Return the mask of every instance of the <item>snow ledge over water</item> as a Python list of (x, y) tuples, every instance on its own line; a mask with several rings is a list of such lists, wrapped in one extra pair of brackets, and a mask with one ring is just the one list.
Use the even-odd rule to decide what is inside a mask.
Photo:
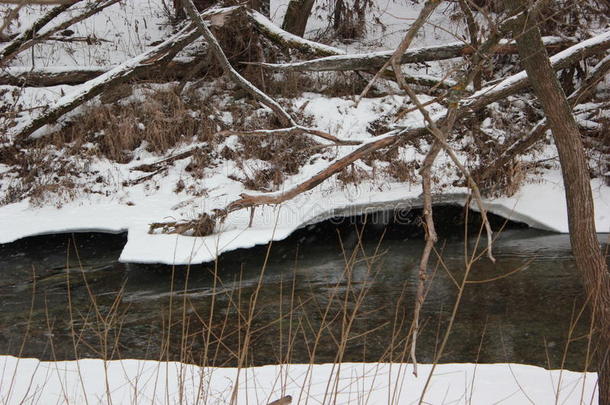
[[(27, 200), (0, 207), (0, 243), (8, 243), (28, 236), (69, 232), (84, 232), (97, 231), (114, 233), (128, 231), (128, 239), (119, 261), (137, 263), (160, 263), (172, 265), (195, 264), (212, 261), (222, 253), (284, 239), (298, 229), (333, 217), (356, 215), (368, 212), (421, 207), (421, 187), (396, 183), (384, 184), (381, 191), (375, 191), (376, 185), (363, 183), (356, 188), (343, 189), (332, 184), (312, 190), (278, 206), (265, 206), (256, 208), (252, 227), (248, 227), (251, 210), (242, 210), (231, 214), (218, 232), (206, 237), (193, 237), (169, 234), (149, 234), (149, 224), (158, 221), (171, 221), (181, 200), (172, 190), (158, 189), (155, 194), (131, 199), (129, 205), (121, 198), (108, 197), (95, 200), (70, 202), (59, 208), (51, 206), (32, 207)], [(568, 233), (568, 226), (563, 185), (560, 170), (548, 170), (540, 182), (525, 184), (517, 194), (509, 198), (497, 198), (485, 202), (490, 212), (512, 220), (526, 223), (535, 228), (564, 233)], [(595, 200), (597, 232), (604, 233), (610, 231), (610, 188), (600, 180), (591, 180)], [(467, 189), (454, 188), (434, 197), (435, 204), (465, 204)], [(190, 205), (190, 215), (195, 218), (198, 213)], [(205, 197), (198, 206), (205, 210)]]

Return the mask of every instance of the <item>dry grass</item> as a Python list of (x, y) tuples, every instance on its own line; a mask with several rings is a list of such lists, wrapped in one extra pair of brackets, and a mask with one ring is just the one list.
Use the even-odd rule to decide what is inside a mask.
[(523, 185), (537, 165), (529, 164), (516, 159), (510, 161), (507, 165), (496, 171), (482, 182), (475, 179), (487, 197), (509, 197), (514, 195)]
[[(295, 351), (300, 350), (309, 354), (307, 373), (303, 387), (289, 391), (296, 403), (307, 403), (311, 391), (313, 365), (320, 362), (320, 356), (333, 357), (332, 370), (326, 383), (324, 403), (333, 403), (339, 392), (339, 380), (354, 378), (342, 371), (342, 361), (353, 361), (354, 353), (361, 353), (362, 361), (366, 361), (367, 344), (376, 344), (386, 348), (381, 358), (374, 361), (405, 363), (412, 343), (408, 317), (409, 298), (403, 289), (398, 302), (388, 302), (390, 317), (378, 326), (371, 319), (372, 308), (367, 305), (367, 295), (374, 289), (380, 266), (384, 266), (384, 253), (379, 243), (372, 252), (363, 245), (364, 228), (356, 229), (356, 241), (348, 242), (340, 240), (343, 268), (324, 285), (323, 291), (308, 297), (296, 288), (298, 262), (287, 280), (269, 282), (265, 275), (272, 244), (262, 254), (265, 258), (258, 275), (244, 274), (244, 268), (234, 274), (221, 274), (218, 262), (202, 269), (188, 267), (165, 269), (169, 274), (158, 279), (171, 282), (168, 293), (159, 299), (159, 318), (154, 325), (143, 325), (139, 315), (130, 313), (130, 302), (125, 297), (125, 284), (116, 291), (98, 291), (99, 286), (92, 283), (98, 275), (82, 266), (66, 265), (65, 278), (68, 314), (65, 319), (56, 319), (56, 312), (50, 311), (45, 301), (42, 305), (47, 324), (44, 331), (52, 359), (58, 360), (66, 355), (55, 355), (58, 345), (78, 359), (94, 356), (103, 360), (106, 373), (98, 383), (106, 385), (106, 398), (88, 398), (92, 401), (112, 403), (111, 379), (106, 362), (123, 358), (125, 327), (131, 322), (138, 322), (141, 330), (151, 330), (146, 358), (159, 361), (157, 368), (172, 367), (165, 361), (178, 361), (203, 367), (195, 402), (185, 397), (195, 381), (185, 374), (175, 386), (155, 389), (153, 398), (135, 395), (131, 403), (217, 403), (221, 394), (209, 385), (205, 367), (237, 366), (237, 374), (246, 373), (245, 368), (263, 363), (286, 364), (294, 363)], [(463, 279), (453, 279), (459, 292), (446, 323), (439, 323), (437, 332), (438, 348), (434, 355), (434, 366), (443, 358), (464, 290), (470, 286), (469, 271), (483, 253), (476, 245), (470, 251), (466, 245)], [(37, 280), (34, 276), (32, 286), (32, 302), (27, 331), (21, 346), (26, 347), (35, 332), (29, 325), (42, 303), (36, 301)], [(204, 304), (198, 289), (189, 285), (190, 277), (201, 277), (195, 271), (209, 273), (211, 288), (206, 291)], [(387, 386), (389, 404), (400, 403), (400, 391), (411, 387)], [(233, 400), (227, 401), (230, 392), (224, 392), (222, 403), (233, 403), (242, 394), (235, 378), (230, 384)], [(275, 383), (274, 392), (283, 392), (281, 387), (290, 383), (288, 371), (276, 381), (258, 381), (262, 384)], [(430, 283), (437, 271), (455, 270), (439, 256)], [(388, 331), (381, 341), (366, 341), (381, 327)], [(465, 381), (464, 393), (472, 398), (475, 382), (474, 374), (471, 381)], [(151, 383), (135, 376), (134, 393)], [(271, 298), (259, 296), (262, 288), (273, 287), (276, 292)], [(254, 403), (268, 404), (281, 395), (271, 398), (247, 398)], [(366, 398), (367, 393), (358, 391), (359, 385), (356, 381), (353, 387), (355, 398)], [(72, 386), (69, 393), (82, 391), (86, 399), (87, 395), (83, 382), (82, 387)], [(408, 368), (398, 363), (393, 372), (406, 373)], [(420, 376), (429, 387), (434, 369), (429, 374)], [(87, 298), (78, 298), (76, 288), (87, 290)], [(2, 393), (2, 399), (10, 398), (9, 389)], [(271, 305), (280, 311), (266, 312)], [(274, 355), (261, 355), (271, 348)], [(58, 400), (72, 403), (67, 396)], [(486, 284), (494, 279), (475, 281)], [(29, 378), (15, 373), (15, 378)], [(481, 336), (480, 352), (484, 340)]]
[(363, 168), (356, 164), (351, 164), (345, 168), (337, 174), (337, 179), (341, 182), (343, 187), (350, 185), (358, 185), (365, 181), (373, 179), (375, 176), (374, 171), (369, 171)]
[[(309, 162), (320, 144), (305, 135), (289, 135), (285, 136), (244, 136), (239, 138), (238, 147), (234, 150), (226, 147), (223, 154), (234, 157), (235, 162), (242, 172), (240, 177), (233, 177), (240, 181), (248, 188), (254, 190), (275, 190), (283, 183), (285, 177), (297, 174), (301, 168)], [(267, 167), (251, 169), (249, 163), (252, 159), (267, 163)]]
[(196, 219), (185, 222), (172, 222), (152, 223), (149, 227), (149, 233), (162, 233), (167, 234), (171, 233), (199, 237), (204, 237), (213, 234), (216, 228), (217, 222), (217, 216), (203, 213)]
[[(94, 145), (92, 153), (120, 163), (132, 161), (134, 150), (143, 146), (149, 152), (164, 153), (181, 142), (202, 141), (210, 141), (213, 135), (218, 129), (218, 122), (207, 117), (212, 113), (206, 99), (199, 98), (183, 98), (170, 89), (147, 92), (143, 101), (131, 101), (109, 105), (105, 104), (90, 106), (69, 125), (52, 136), (49, 140), (56, 145), (69, 145), (73, 153), (78, 154), (85, 145)], [(44, 142), (50, 142), (47, 138)]]
[(385, 167), (385, 173), (395, 180), (395, 181), (413, 184), (418, 181), (418, 172), (419, 166), (418, 162), (414, 161), (406, 162), (406, 161), (397, 159), (389, 163), (387, 167)]
[(20, 201), (25, 198), (30, 198), (30, 203), (34, 206), (54, 205), (59, 207), (65, 202), (73, 199), (77, 195), (76, 184), (81, 176), (82, 164), (80, 160), (67, 158), (63, 153), (52, 146), (47, 146), (43, 148), (18, 149), (11, 146), (0, 148), (0, 164), (6, 164), (12, 168), (3, 175), (7, 179), (12, 178), (6, 191), (0, 201), (0, 206)]

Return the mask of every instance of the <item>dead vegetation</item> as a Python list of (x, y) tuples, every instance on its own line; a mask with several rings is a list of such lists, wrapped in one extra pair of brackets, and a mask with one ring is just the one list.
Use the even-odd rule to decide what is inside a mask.
[(206, 142), (211, 140), (213, 134), (219, 130), (219, 121), (208, 117), (212, 113), (207, 100), (195, 97), (188, 98), (180, 97), (173, 89), (148, 91), (144, 90), (144, 94), (141, 100), (128, 100), (118, 103), (89, 106), (62, 130), (55, 133), (49, 138), (57, 147), (69, 145), (72, 152), (77, 155), (85, 148), (98, 156), (120, 163), (126, 163), (132, 161), (134, 151), (141, 147), (150, 153), (162, 154), (183, 142)]
[[(242, 172), (241, 176), (234, 176), (250, 190), (269, 191), (277, 190), (287, 176), (291, 176), (297, 174), (301, 168), (315, 158), (314, 153), (321, 144), (306, 137), (297, 135), (291, 135), (280, 137), (269, 136), (265, 137), (249, 136), (240, 137), (236, 150), (231, 150), (230, 154), (236, 157), (234, 160), (237, 166)], [(249, 166), (252, 160), (265, 162), (267, 167), (251, 170)]]
[(43, 148), (33, 148), (29, 150), (19, 150), (9, 147), (0, 148), (0, 163), (12, 168), (2, 176), (8, 180), (8, 185), (0, 201), (0, 205), (12, 204), (29, 197), (31, 205), (39, 207), (47, 205), (60, 206), (76, 197), (81, 192), (76, 186), (82, 174), (83, 162), (79, 160), (70, 159), (61, 151), (52, 146), (47, 145)]
[(185, 222), (172, 222), (154, 223), (150, 225), (149, 230), (150, 233), (173, 233), (191, 236), (207, 236), (213, 233), (216, 227), (217, 217), (204, 213), (196, 219)]
[[(123, 164), (132, 162), (145, 152), (163, 157), (157, 165), (139, 165), (132, 170), (146, 173), (139, 178), (123, 182), (124, 186), (139, 184), (167, 172), (176, 160), (189, 158), (184, 175), (175, 186), (175, 191), (198, 195), (208, 171), (223, 161), (233, 161), (237, 170), (229, 176), (242, 183), (247, 190), (278, 191), (288, 177), (298, 174), (303, 167), (321, 158), (331, 161), (338, 156), (338, 150), (312, 139), (316, 132), (260, 134), (246, 134), (247, 131), (288, 129), (286, 124), (310, 126), (307, 117), (271, 97), (294, 97), (306, 91), (339, 97), (353, 97), (358, 94), (379, 95), (395, 87), (370, 85), (370, 74), (377, 71), (379, 61), (356, 68), (336, 67), (337, 71), (313, 72), (285, 69), (294, 58), (315, 58), (312, 63), (325, 63), (320, 56), (337, 55), (343, 51), (325, 45), (276, 34), (259, 14), (245, 7), (202, 11), (201, 17), (211, 21), (210, 36), (203, 36), (208, 45), (220, 45), (213, 53), (197, 47), (200, 60), (181, 83), (153, 88), (110, 80), (98, 88), (101, 103), (84, 104), (67, 119), (63, 117), (63, 128), (39, 141), (30, 142), (27, 149), (14, 145), (0, 146), (0, 162), (13, 167), (12, 173), (21, 176), (23, 184), (13, 185), (7, 201), (15, 201), (26, 195), (38, 195), (32, 189), (44, 189), (45, 181), (33, 180), (40, 172), (32, 168), (33, 155), (48, 153), (47, 145), (88, 162), (100, 158)], [(468, 91), (457, 94), (450, 88), (418, 84), (417, 91), (435, 96), (433, 101), (448, 107), (458, 99), (458, 119), (450, 140), (455, 148), (469, 160), (470, 169), (487, 196), (512, 195), (536, 168), (534, 163), (506, 157), (531, 124), (543, 118), (537, 106), (522, 95), (514, 95), (528, 84), (518, 82), (506, 92), (468, 101)], [(365, 165), (354, 164), (348, 157), (331, 171), (343, 185), (381, 179), (416, 184), (423, 156), (435, 139), (424, 127), (411, 130), (396, 128), (400, 119), (417, 109), (413, 103), (407, 104), (398, 113), (390, 112), (371, 124), (370, 132), (377, 137), (392, 134), (392, 139), (364, 149), (367, 153), (353, 152)], [(333, 16), (335, 34), (347, 41), (360, 37), (366, 28), (359, 26), (371, 1), (337, 1)], [(195, 30), (182, 29), (172, 40), (165, 41), (157, 51), (147, 52), (156, 68), (167, 66), (177, 51), (199, 36)], [(427, 57), (433, 60), (452, 58), (467, 53), (463, 45), (434, 48)], [(604, 48), (582, 49), (578, 56), (558, 62), (557, 66), (568, 67)], [(495, 66), (487, 59), (484, 78), (494, 84), (493, 77), (506, 72), (503, 66)], [(43, 111), (40, 124), (46, 115), (53, 120), (58, 113), (60, 118), (75, 107), (71, 104), (67, 109), (60, 106), (51, 112)], [(533, 152), (545, 142), (539, 137), (517, 151), (519, 155)], [(505, 134), (502, 140), (488, 136), (484, 127), (486, 117), (493, 121), (493, 132)], [(575, 89), (584, 77), (582, 72), (562, 77)], [(399, 63), (423, 63), (416, 56), (405, 49)], [(80, 170), (78, 176), (102, 183), (106, 180), (98, 174)], [(490, 55), (516, 52), (505, 44), (501, 47), (489, 46)], [(140, 71), (125, 69), (121, 74), (132, 79), (150, 71), (149, 67)], [(591, 138), (591, 148), (608, 143), (597, 131)], [(1, 112), (12, 120), (20, 118), (15, 108), (5, 107)], [(185, 153), (170, 154), (176, 147), (189, 144), (198, 145)], [(235, 141), (228, 142), (219, 132), (226, 130), (238, 133)], [(381, 70), (378, 78), (398, 80), (390, 69)], [(606, 153), (597, 156), (600, 163), (595, 175), (603, 175)], [(421, 158), (407, 160), (403, 151), (413, 148)], [(60, 156), (48, 155), (55, 165), (69, 167)], [(215, 80), (212, 92), (199, 90)], [(466, 69), (476, 69), (476, 61), (469, 59)], [(350, 63), (363, 63), (355, 56), (344, 60)], [(59, 193), (62, 182), (56, 182), (52, 189)], [(458, 18), (465, 19), (469, 16), (461, 9)], [(85, 92), (82, 100), (90, 99), (94, 94)], [(272, 109), (272, 113), (261, 109), (261, 103)], [(65, 188), (70, 189), (75, 181), (66, 181)], [(568, 42), (548, 46), (566, 47)], [(453, 78), (464, 73), (457, 69)], [(382, 62), (391, 65), (387, 58)]]

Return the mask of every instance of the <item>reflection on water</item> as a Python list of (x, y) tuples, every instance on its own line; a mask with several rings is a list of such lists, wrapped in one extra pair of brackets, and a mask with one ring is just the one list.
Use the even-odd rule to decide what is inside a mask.
[[(215, 265), (197, 265), (189, 269), (123, 264), (117, 262), (125, 235), (82, 234), (36, 237), (0, 247), (0, 353), (54, 359), (81, 357), (134, 358), (168, 358), (225, 365), (236, 364), (236, 354), (244, 341), (251, 299), (262, 280), (251, 325), (252, 341), (248, 364), (266, 364), (280, 361), (303, 362), (335, 361), (343, 337), (349, 337), (343, 361), (403, 360), (417, 281), (417, 265), (423, 245), (422, 236), (413, 227), (393, 226), (384, 234), (379, 227), (364, 227), (363, 242), (358, 244), (358, 228), (350, 225), (334, 226), (327, 223), (300, 231), (287, 240), (273, 245), (262, 279), (261, 270), (268, 248), (259, 247), (226, 255)], [(495, 246), (496, 266), (484, 258), (474, 264), (469, 280), (496, 280), (468, 284), (442, 362), (516, 362), (559, 367), (572, 320), (579, 315), (583, 300), (581, 282), (570, 257), (569, 237), (528, 229), (510, 229), (503, 232)], [(431, 261), (430, 287), (423, 310), (424, 328), (418, 342), (418, 360), (426, 363), (433, 360), (457, 295), (456, 281), (462, 280), (465, 262), (461, 228), (449, 228), (437, 246), (443, 261)], [(570, 343), (565, 365), (573, 370), (583, 368), (587, 342), (582, 338)], [(590, 322), (585, 310), (572, 337), (586, 336)], [(477, 234), (470, 234), (470, 252)], [(522, 269), (507, 277), (501, 277), (517, 269)]]

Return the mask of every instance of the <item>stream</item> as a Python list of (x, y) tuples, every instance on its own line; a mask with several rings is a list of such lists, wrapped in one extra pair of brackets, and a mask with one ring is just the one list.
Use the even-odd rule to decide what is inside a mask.
[[(416, 212), (405, 220), (362, 217), (328, 221), (302, 229), (283, 241), (224, 254), (217, 263), (179, 267), (118, 263), (118, 258), (126, 239), (126, 234), (83, 233), (32, 237), (0, 246), (0, 353), (51, 360), (82, 358), (123, 358), (168, 359), (220, 366), (235, 366), (240, 360), (249, 365), (343, 361), (408, 361), (408, 330), (411, 323), (418, 278), (417, 268), (424, 243)], [(494, 245), (496, 264), (483, 257), (473, 264), (441, 362), (517, 362), (553, 368), (585, 369), (590, 321), (587, 308), (583, 309), (583, 289), (570, 252), (568, 235), (545, 232), (509, 222)], [(421, 315), (422, 327), (417, 346), (419, 362), (432, 362), (438, 352), (465, 272), (463, 215), (461, 207), (441, 207), (437, 210), (440, 239), (429, 264), (429, 288)], [(476, 214), (472, 214), (467, 246), (470, 255), (477, 239)], [(494, 230), (503, 226), (503, 219), (494, 217)], [(248, 356), (239, 356), (249, 339)], [(607, 243), (608, 235), (600, 235), (601, 243)]]

